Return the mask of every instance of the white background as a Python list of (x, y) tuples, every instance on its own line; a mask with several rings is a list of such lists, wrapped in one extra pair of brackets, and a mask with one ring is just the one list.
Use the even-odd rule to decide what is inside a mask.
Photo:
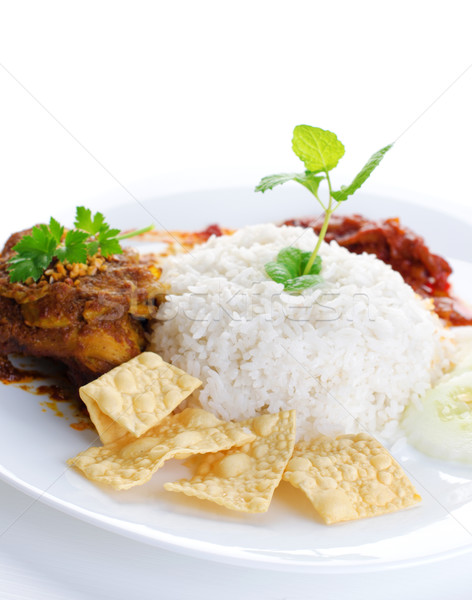
[(141, 180), (151, 178), (173, 183), (175, 190), (244, 182), (253, 186), (261, 176), (274, 172), (300, 169), (301, 164), (291, 151), (291, 133), (295, 124), (305, 123), (335, 130), (347, 149), (335, 181), (345, 184), (372, 152), (397, 139), (397, 144), (368, 185), (395, 187), (410, 190), (413, 199), (419, 194), (470, 205), (472, 58), (470, 31), (472, 12), (469, 2), (394, 2), (245, 1), (104, 2), (83, 0), (79, 2), (18, 2), (3, 2), (0, 20), (0, 84), (2, 108), (0, 116), (0, 197), (7, 207), (24, 208), (32, 221), (47, 218), (53, 210), (96, 199), (105, 193), (127, 198), (120, 183), (137, 195)]
[[(262, 175), (301, 168), (289, 144), (294, 124), (305, 123), (334, 130), (347, 148), (334, 180), (337, 184), (346, 183), (374, 151), (392, 141), (397, 143), (365, 187), (407, 190), (413, 200), (471, 214), (472, 76), (471, 7), (468, 1), (330, 1), (238, 1), (28, 2), (0, 1), (0, 193), (3, 229), (16, 230), (56, 215), (71, 215), (77, 203), (99, 208), (111, 203), (133, 202), (145, 195), (226, 185), (255, 185)], [(145, 580), (159, 598), (187, 597), (181, 580), (174, 589), (167, 575), (180, 573), (176, 565), (192, 570), (188, 559), (171, 567), (172, 558), (81, 525), (48, 509), (33, 508), (0, 541), (4, 551), (4, 597), (38, 598), (41, 584), (51, 597), (83, 597), (69, 588), (63, 572), (82, 572), (82, 588), (92, 597), (127, 596), (133, 588), (148, 597), (130, 574), (129, 585), (111, 583), (113, 556), (122, 570), (127, 547), (131, 555), (144, 555), (154, 578), (147, 572)], [(428, 586), (427, 598), (441, 598), (453, 583), (451, 598), (465, 598), (472, 580), (468, 571), (457, 562), (443, 569), (423, 570), (362, 580), (355, 584), (323, 579), (324, 591), (352, 597), (415, 597)], [(263, 591), (255, 581), (256, 598), (312, 598), (312, 582), (303, 577), (294, 584), (278, 582), (280, 592)], [(190, 597), (222, 598), (224, 578), (200, 578)], [(58, 560), (58, 571), (46, 571), (39, 555), (42, 518), (45, 513), (51, 525), (45, 555)], [(24, 500), (20, 493), (5, 490), (3, 513), (9, 520)], [(106, 553), (104, 578), (95, 576), (94, 548)], [(87, 555), (64, 537), (82, 531), (81, 545), (91, 544)], [(374, 587), (382, 582), (385, 588), (376, 595)], [(142, 563), (135, 575), (144, 578)]]

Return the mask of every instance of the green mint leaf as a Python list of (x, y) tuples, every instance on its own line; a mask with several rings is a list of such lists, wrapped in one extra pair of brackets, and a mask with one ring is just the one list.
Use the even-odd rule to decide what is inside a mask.
[(294, 181), (299, 183), (305, 187), (318, 198), (318, 191), (320, 183), (326, 178), (323, 176), (316, 175), (308, 171), (304, 173), (285, 173), (272, 175), (263, 177), (255, 189), (256, 192), (264, 192), (268, 190), (272, 190), (276, 185), (281, 185), (289, 181)]
[[(315, 259), (313, 264), (308, 274), (318, 275), (321, 271), (322, 265), (322, 258), (318, 255)], [(301, 259), (300, 274), (304, 274), (303, 273), (311, 256), (312, 252), (303, 252)]]
[(325, 176), (316, 175), (310, 171), (306, 171), (305, 173), (298, 176), (295, 180), (296, 181), (304, 186), (318, 199), (318, 191), (320, 183), (325, 179)]
[(264, 177), (255, 188), (255, 192), (261, 192), (263, 193), (268, 190), (272, 190), (275, 186), (284, 184), (289, 181), (297, 180), (297, 178), (302, 174), (292, 173), (284, 173), (280, 174), (276, 174)]
[(64, 232), (64, 227), (60, 225), (61, 224), (57, 221), (52, 217), (51, 217), (49, 225), (49, 230), (55, 241), (57, 246), (61, 241), (61, 239)]
[(74, 222), (75, 227), (82, 230), (87, 232), (92, 235), (97, 234), (103, 227), (105, 222), (105, 218), (102, 213), (98, 212), (92, 217), (92, 213), (90, 209), (81, 206), (76, 208), (76, 218)]
[(306, 125), (299, 125), (294, 128), (292, 143), (292, 148), (294, 152), (304, 163), (307, 170), (315, 174), (321, 172), (326, 173), (336, 167), (339, 161), (343, 157), (345, 150), (343, 144), (339, 141), (336, 135), (330, 131)]
[(300, 268), (302, 256), (302, 252), (300, 249), (293, 247), (286, 247), (279, 252), (277, 256), (277, 263), (284, 265), (290, 274), (290, 278), (298, 277), (301, 273)]
[(340, 190), (332, 192), (332, 197), (338, 202), (344, 201), (358, 190), (369, 177), (374, 170), (380, 163), (387, 152), (392, 148), (393, 144), (390, 144), (372, 155), (368, 161), (357, 175), (349, 186), (342, 186)]
[(265, 264), (265, 270), (268, 276), (274, 281), (278, 283), (284, 283), (292, 278), (292, 276), (290, 272), (284, 264), (277, 262), (273, 261)]
[(323, 280), (320, 275), (312, 274), (308, 274), (296, 278), (290, 279), (285, 281), (284, 286), (284, 290), (289, 293), (296, 294), (300, 293), (304, 290), (317, 285), (321, 284)]
[(322, 278), (319, 276), (322, 260), (318, 255), (315, 260), (309, 274), (303, 275), (303, 272), (311, 256), (311, 252), (304, 252), (297, 248), (293, 247), (285, 247), (277, 254), (277, 260), (270, 262), (265, 265), (265, 269), (268, 276), (278, 283), (284, 284), (284, 290), (290, 293), (297, 293), (321, 282)]

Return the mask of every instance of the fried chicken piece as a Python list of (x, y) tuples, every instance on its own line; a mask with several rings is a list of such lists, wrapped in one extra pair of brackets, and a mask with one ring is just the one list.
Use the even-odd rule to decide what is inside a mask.
[(61, 263), (54, 265), (38, 282), (10, 283), (7, 268), (7, 261), (14, 253), (12, 249), (22, 236), (29, 234), (31, 229), (13, 234), (7, 241), (0, 257), (0, 356), (12, 353), (56, 359), (67, 365), (69, 378), (76, 385), (82, 385), (140, 353), (146, 345), (145, 332), (147, 320), (152, 315), (164, 292), (163, 286), (159, 282), (160, 270), (152, 256), (141, 257), (132, 249), (126, 248), (123, 254), (113, 256), (108, 259), (92, 259), (90, 265), (64, 267)]

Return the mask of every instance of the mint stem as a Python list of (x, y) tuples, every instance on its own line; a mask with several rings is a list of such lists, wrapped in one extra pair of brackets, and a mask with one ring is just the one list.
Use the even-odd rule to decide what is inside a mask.
[(325, 210), (325, 215), (323, 224), (319, 234), (317, 243), (303, 272), (303, 276), (309, 274), (311, 269), (318, 254), (322, 241), (323, 241), (327, 231), (331, 215), (336, 209), (339, 204), (338, 202), (333, 208), (333, 199), (331, 195), (332, 190), (331, 185), (330, 179), (328, 173), (326, 172), (327, 179), (329, 190), (329, 201), (328, 206)]

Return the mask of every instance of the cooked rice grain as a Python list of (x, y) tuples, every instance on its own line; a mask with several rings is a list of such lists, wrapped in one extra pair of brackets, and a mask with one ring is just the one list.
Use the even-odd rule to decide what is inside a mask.
[(163, 264), (162, 282), (170, 284), (171, 292), (159, 310), (153, 330), (151, 348), (169, 362), (202, 380), (205, 384), (192, 399), (193, 403), (213, 412), (222, 419), (242, 420), (264, 413), (296, 408), (298, 437), (310, 438), (319, 433), (330, 435), (363, 431), (388, 439), (395, 435), (399, 418), (406, 404), (419, 398), (448, 366), (452, 348), (448, 333), (430, 307), (429, 301), (420, 299), (395, 271), (372, 255), (356, 255), (333, 243), (321, 247), (323, 284), (296, 297), (283, 292), (283, 286), (269, 279), (264, 272), (264, 264), (274, 259), (281, 248), (292, 245), (306, 251), (314, 248), (317, 239), (312, 230), (267, 224), (247, 227), (230, 236), (214, 237), (189, 253), (168, 257)]

